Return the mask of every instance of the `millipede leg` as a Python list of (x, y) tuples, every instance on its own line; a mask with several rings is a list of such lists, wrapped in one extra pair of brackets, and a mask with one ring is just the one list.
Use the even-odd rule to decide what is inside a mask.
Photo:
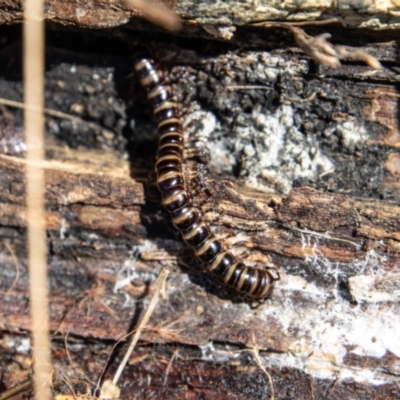
[(185, 183), (185, 186), (191, 198), (194, 199), (202, 192), (207, 195), (207, 201), (209, 201), (209, 198), (212, 197), (210, 190), (207, 186), (206, 181), (207, 181), (206, 174), (206, 170), (203, 164), (194, 164), (184, 163), (183, 166), (183, 171)]
[(196, 146), (194, 147), (185, 147), (184, 152), (184, 159), (193, 159), (197, 158), (201, 160), (202, 162), (207, 163), (210, 161), (211, 157), (209, 149), (207, 148), (203, 142), (204, 141), (196, 141)]
[[(272, 275), (268, 269), (256, 268), (241, 261), (230, 252), (225, 243), (216, 237), (205, 220), (203, 212), (195, 202), (199, 192), (198, 188), (205, 193), (213, 200), (212, 191), (207, 189), (205, 167), (197, 167), (195, 175), (184, 165), (184, 157), (196, 155), (196, 149), (186, 149), (184, 142), (184, 130), (181, 118), (181, 108), (174, 97), (170, 86), (166, 85), (163, 73), (156, 68), (154, 62), (147, 56), (136, 56), (135, 69), (139, 75), (142, 86), (147, 90), (147, 96), (153, 107), (153, 112), (158, 124), (159, 138), (159, 144), (158, 157), (156, 163), (156, 184), (161, 194), (163, 207), (170, 213), (173, 224), (180, 232), (184, 241), (192, 247), (198, 259), (206, 264), (206, 269), (217, 277), (228, 286), (233, 288), (243, 295), (259, 299), (265, 299), (271, 293), (273, 281), (279, 278)], [(250, 257), (251, 251), (245, 256)]]

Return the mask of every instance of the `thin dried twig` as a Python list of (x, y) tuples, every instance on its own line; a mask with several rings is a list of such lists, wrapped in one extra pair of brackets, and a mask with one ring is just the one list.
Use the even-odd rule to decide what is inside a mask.
[(252, 336), (253, 346), (249, 351), (255, 360), (260, 369), (262, 370), (267, 377), (267, 378), (269, 382), (271, 395), (270, 393), (270, 400), (274, 400), (275, 399), (274, 392), (274, 388), (272, 379), (271, 375), (270, 375), (262, 364), (261, 360), (259, 356), (259, 350), (257, 345), (256, 344), (255, 336), (253, 332)]
[[(287, 23), (281, 22), (277, 23), (271, 22), (263, 23), (253, 24), (256, 26), (271, 28), (277, 27), (287, 29), (291, 31), (297, 44), (306, 54), (319, 63), (330, 68), (339, 68), (341, 65), (340, 60), (357, 60), (365, 63), (372, 68), (377, 70), (382, 68), (382, 66), (378, 60), (364, 51), (347, 46), (334, 45), (328, 42), (327, 39), (331, 38), (331, 34), (325, 33), (313, 37), (305, 33), (303, 29), (299, 28), (300, 24)], [(308, 23), (308, 26), (313, 25), (317, 25), (317, 23)], [(326, 20), (322, 22), (326, 24)]]
[(33, 381), (30, 377), (22, 382), (16, 385), (0, 394), (0, 400), (7, 400), (11, 398), (28, 390), (31, 390), (33, 386)]
[(179, 353), (179, 348), (177, 348), (174, 352), (168, 364), (166, 369), (165, 374), (163, 385), (164, 386), (168, 385), (167, 384), (168, 377), (169, 371), (175, 358), (177, 358)]
[(229, 85), (225, 87), (225, 88), (230, 91), (239, 90), (271, 90), (271, 86), (263, 85)]
[(68, 331), (65, 336), (64, 341), (64, 345), (66, 352), (67, 356), (71, 366), (80, 374), (85, 378), (87, 382), (88, 382), (92, 385), (95, 383), (91, 381), (81, 369), (77, 367), (75, 363), (72, 359), (68, 348), (68, 339), (69, 331)]
[[(96, 393), (97, 393), (100, 387), (101, 382), (105, 372), (106, 372), (107, 367), (110, 360), (117, 346), (124, 340), (129, 337), (132, 333), (131, 331), (120, 338), (113, 346), (109, 354), (102, 370), (98, 379), (97, 384), (93, 392)], [(103, 384), (104, 386), (104, 382), (105, 382), (104, 380)]]
[[(80, 302), (78, 307), (80, 308), (87, 307), (87, 313), (89, 314), (91, 309), (91, 305), (97, 303), (103, 308), (111, 315), (118, 319), (119, 319), (114, 310), (105, 303), (101, 298), (102, 294), (103, 296), (106, 288), (104, 281), (98, 280), (97, 279), (96, 286), (88, 290), (86, 295)], [(110, 296), (104, 296), (110, 298)]]
[(357, 60), (363, 61), (373, 69), (382, 69), (382, 66), (378, 60), (362, 50), (353, 48), (348, 46), (342, 46), (336, 45), (335, 48), (338, 54), (340, 59)]
[(156, 289), (147, 309), (140, 322), (133, 337), (129, 347), (115, 374), (112, 383), (116, 385), (136, 345), (139, 339), (142, 332), (148, 323), (149, 319), (153, 312), (158, 301), (159, 296), (161, 291), (162, 291), (169, 273), (167, 269), (163, 268), (157, 280), (156, 285)]
[(368, 54), (364, 51), (359, 49), (354, 49), (347, 46), (335, 46), (326, 41), (332, 36), (328, 33), (326, 33), (313, 37), (306, 34), (302, 29), (288, 25), (287, 27), (293, 34), (297, 45), (308, 55), (318, 62), (330, 68), (339, 68), (341, 65), (340, 60), (346, 59), (359, 60), (364, 62), (372, 68), (377, 69), (381, 69), (382, 67), (378, 60)]
[(161, 26), (169, 30), (174, 31), (178, 31), (181, 27), (181, 21), (179, 16), (173, 11), (168, 8), (162, 3), (158, 0), (123, 0), (127, 5), (132, 7), (138, 10), (143, 13), (145, 18), (151, 22)]
[(59, 111), (47, 108), (39, 108), (32, 106), (30, 107), (24, 103), (16, 101), (0, 98), (0, 104), (12, 107), (23, 109), (27, 109), (27, 107), (34, 111), (42, 110), (45, 114), (59, 118), (69, 120), (73, 122), (81, 124), (91, 128), (97, 131), (101, 130), (103, 132), (112, 134), (114, 133), (95, 123), (90, 122), (82, 119), (82, 118), (72, 115)]

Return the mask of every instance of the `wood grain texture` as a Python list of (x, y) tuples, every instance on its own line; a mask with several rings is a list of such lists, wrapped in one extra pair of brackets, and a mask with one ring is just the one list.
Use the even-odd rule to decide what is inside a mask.
[[(397, 166), (398, 146), (397, 46), (391, 34), (358, 36), (362, 47), (378, 58), (386, 68), (377, 72), (358, 62), (345, 63), (339, 71), (318, 67), (295, 47), (289, 34), (274, 29), (267, 40), (259, 29), (240, 30), (231, 44), (183, 39), (165, 34), (133, 31), (131, 27), (110, 33), (50, 26), (48, 33), (46, 107), (77, 115), (98, 127), (48, 115), (45, 171), (53, 349), (56, 379), (68, 378), (79, 393), (86, 389), (80, 370), (93, 382), (97, 380), (115, 343), (132, 330), (145, 309), (162, 265), (171, 269), (166, 298), (161, 299), (121, 382), (121, 399), (140, 398), (263, 398), (270, 393), (268, 381), (248, 351), (257, 346), (262, 362), (272, 376), (276, 398), (398, 398), (399, 348), (400, 185)], [(136, 41), (146, 42), (168, 77), (185, 112), (189, 139), (199, 138), (210, 153), (206, 184), (209, 194), (202, 191), (195, 197), (217, 235), (229, 235), (242, 243), (232, 248), (239, 253), (250, 249), (252, 256), (275, 264), (282, 275), (271, 298), (257, 309), (202, 272), (193, 255), (171, 228), (166, 213), (145, 195), (146, 181), (153, 168), (157, 137), (150, 108), (132, 72), (130, 54)], [(0, 234), (2, 238), (0, 280), (0, 360), (3, 388), (25, 379), (30, 365), (29, 326), (25, 239), (26, 222), (24, 160), (14, 153), (0, 155)], [(0, 60), (1, 75), (0, 96), (20, 101), (19, 38), (16, 28), (6, 28)], [(21, 140), (21, 111), (2, 105), (0, 127), (8, 129), (5, 136)], [(123, 339), (105, 375), (111, 377), (125, 348)], [(333, 33), (352, 44), (349, 31)], [(56, 386), (57, 393), (70, 393), (68, 387)]]
[[(271, 21), (285, 21), (290, 22), (324, 20), (333, 19), (347, 27), (353, 27), (377, 29), (388, 29), (399, 28), (400, 4), (394, 0), (385, 2), (360, 0), (356, 1), (343, 1), (337, 2), (330, 0), (319, 1), (313, 0), (305, 0), (301, 2), (269, 0), (242, 1), (232, 0), (226, 1), (194, 0), (182, 0), (170, 1), (164, 0), (165, 4), (176, 11), (180, 16), (190, 24), (226, 26), (238, 26), (260, 22)], [(132, 17), (142, 15), (139, 11), (129, 9), (125, 3), (117, 1), (103, 0), (86, 1), (80, 0), (46, 0), (45, 14), (47, 19), (64, 24), (71, 24), (82, 27), (103, 28), (119, 26), (127, 23)], [(0, 24), (22, 22), (22, 2), (6, 0), (0, 0)]]

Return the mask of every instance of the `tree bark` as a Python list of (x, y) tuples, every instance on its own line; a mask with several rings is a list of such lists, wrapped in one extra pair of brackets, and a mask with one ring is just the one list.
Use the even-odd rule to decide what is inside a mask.
[[(187, 20), (200, 25), (235, 26), (267, 21), (286, 21), (291, 22), (325, 20), (334, 20), (348, 27), (378, 29), (399, 29), (399, 4), (394, 1), (390, 3), (376, 1), (345, 1), (337, 2), (330, 0), (319, 1), (311, 0), (301, 2), (268, 0), (258, 0), (245, 2), (237, 0), (229, 0), (221, 2), (216, 2), (208, 0), (159, 0)], [(128, 7), (127, 2), (119, 2), (104, 0), (93, 0), (89, 2), (81, 0), (45, 0), (45, 14), (47, 19), (63, 24), (94, 28), (114, 27), (126, 24), (132, 16), (136, 16), (144, 14), (140, 10)], [(0, 0), (0, 20), (1, 24), (21, 22), (23, 18), (23, 1)]]
[[(399, 314), (400, 280), (400, 148), (396, 31), (379, 33), (331, 27), (335, 43), (360, 47), (380, 61), (385, 68), (375, 71), (358, 61), (343, 61), (339, 70), (319, 66), (295, 46), (290, 30), (239, 27), (230, 41), (197, 28), (185, 27), (188, 37), (163, 33), (142, 22), (112, 30), (96, 31), (50, 24), (47, 31), (46, 107), (74, 117), (47, 112), (46, 187), (51, 327), (53, 335), (55, 393), (70, 394), (66, 380), (79, 394), (88, 390), (106, 366), (105, 378), (111, 378), (125, 350), (126, 334), (134, 329), (149, 303), (160, 268), (171, 270), (165, 297), (161, 297), (121, 380), (121, 398), (166, 398), (253, 399), (271, 396), (270, 380), (257, 363), (255, 351), (271, 377), (276, 399), (362, 398), (399, 399), (400, 327)], [(194, 197), (217, 236), (238, 240), (231, 250), (275, 266), (281, 276), (270, 299), (256, 307), (208, 275), (173, 230), (167, 214), (146, 194), (146, 181), (153, 170), (157, 136), (149, 105), (132, 71), (131, 56), (137, 43), (145, 44), (158, 61), (183, 108), (189, 145), (202, 149), (207, 171), (193, 188)], [(30, 327), (26, 254), (25, 161), (21, 110), (4, 103), (1, 107), (0, 178), (1, 291), (0, 362), (4, 389), (25, 379), (30, 365), (29, 331)], [(21, 101), (19, 27), (3, 27), (0, 98)], [(327, 32), (328, 28), (314, 26), (306, 31), (313, 36)], [(106, 360), (116, 342), (121, 341), (111, 360)], [(189, 161), (187, 168), (196, 172), (197, 164)]]

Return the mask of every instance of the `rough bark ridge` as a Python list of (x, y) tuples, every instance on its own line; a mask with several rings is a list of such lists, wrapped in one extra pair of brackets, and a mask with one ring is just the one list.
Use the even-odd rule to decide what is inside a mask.
[[(80, 394), (97, 380), (114, 343), (132, 329), (148, 303), (161, 266), (171, 269), (166, 298), (161, 299), (120, 383), (122, 398), (173, 398), (246, 399), (266, 398), (271, 392), (266, 375), (257, 366), (249, 350), (259, 348), (261, 361), (271, 375), (276, 399), (320, 398), (399, 399), (400, 332), (399, 309), (400, 285), (400, 154), (397, 32), (351, 31), (336, 27), (329, 28), (335, 43), (362, 47), (385, 66), (377, 72), (358, 62), (344, 62), (340, 70), (319, 67), (296, 47), (288, 30), (239, 27), (230, 42), (215, 38), (200, 28), (186, 27), (182, 35), (172, 36), (137, 20), (121, 29), (97, 31), (48, 25), (46, 107), (72, 115), (74, 119), (52, 113), (47, 116), (46, 183), (51, 319), (56, 392), (70, 394), (66, 381)], [(281, 277), (270, 300), (256, 308), (202, 273), (190, 250), (175, 236), (165, 213), (145, 196), (145, 183), (153, 168), (157, 138), (151, 110), (132, 71), (131, 56), (135, 43), (145, 43), (160, 63), (183, 107), (190, 147), (206, 148), (207, 190), (195, 195), (218, 236), (234, 236), (239, 243), (232, 248), (239, 253), (251, 247), (251, 256), (276, 265)], [(0, 359), (3, 389), (25, 379), (30, 366), (28, 277), (26, 272), (24, 147), (21, 110), (2, 104), (0, 118), (1, 137), (0, 176), (1, 294)], [(3, 27), (0, 60), (0, 98), (21, 102), (20, 27)], [(111, 377), (126, 346), (120, 344), (104, 376)], [(313, 27), (306, 32), (315, 36), (329, 29)]]
[[(220, 1), (208, 0), (161, 0), (164, 4), (176, 10), (179, 15), (193, 23), (205, 26), (222, 25), (226, 26), (239, 25), (268, 21), (308, 21), (333, 19), (349, 27), (354, 27), (378, 29), (399, 29), (400, 4), (394, 0), (389, 2), (358, 0), (353, 1), (313, 0), (306, 0), (295, 2), (288, 0), (257, 0), (251, 1), (229, 0)], [(81, 0), (46, 0), (45, 14), (47, 19), (64, 24), (68, 24), (97, 28), (113, 27), (126, 24), (132, 16), (142, 15), (140, 11), (130, 9), (124, 1), (96, 0), (89, 1)], [(8, 0), (0, 0), (0, 23), (22, 22), (22, 1)]]

